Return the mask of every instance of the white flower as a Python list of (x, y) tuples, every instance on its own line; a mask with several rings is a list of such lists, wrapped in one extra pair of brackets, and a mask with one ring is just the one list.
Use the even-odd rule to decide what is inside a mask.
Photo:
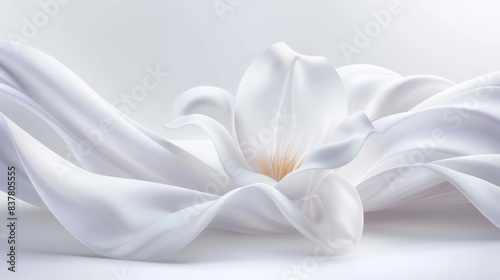
[(273, 233), (298, 231), (330, 250), (339, 250), (349, 247), (360, 238), (363, 225), (363, 211), (360, 199), (353, 186), (331, 169), (341, 166), (353, 159), (367, 134), (374, 128), (362, 113), (348, 117), (346, 99), (342, 84), (334, 68), (324, 58), (303, 56), (294, 52), (283, 44), (274, 45), (257, 58), (245, 74), (236, 98), (222, 89), (203, 87), (190, 90), (181, 96), (174, 106), (178, 119), (169, 126), (197, 124), (208, 132), (218, 152), (214, 158), (206, 149), (191, 154), (180, 148), (185, 146), (161, 138), (117, 111), (102, 99), (71, 71), (49, 56), (27, 46), (20, 46), (15, 53), (7, 43), (0, 47), (0, 95), (24, 107), (51, 127), (45, 134), (58, 136), (68, 145), (80, 166), (74, 165), (25, 132), (33, 129), (28, 116), (20, 111), (3, 111), (10, 116), (1, 115), (0, 134), (4, 144), (1, 151), (2, 162), (19, 166), (19, 178), (24, 184), (24, 191), (19, 194), (21, 199), (47, 209), (80, 241), (99, 254), (113, 257), (139, 259), (156, 259), (170, 255), (187, 245), (207, 226), (245, 233)]
[[(301, 55), (295, 52), (283, 43), (278, 43), (265, 50), (250, 66), (244, 75), (236, 95), (215, 87), (199, 87), (189, 90), (180, 96), (175, 104), (176, 120), (166, 127), (175, 128), (191, 124), (203, 128), (211, 138), (217, 150), (221, 164), (228, 177), (239, 187), (258, 185), (278, 190), (307, 216), (311, 223), (309, 229), (298, 227), (299, 231), (319, 231), (314, 238), (337, 249), (342, 249), (355, 243), (362, 234), (363, 214), (361, 202), (355, 189), (339, 174), (332, 170), (344, 165), (354, 158), (365, 138), (373, 129), (369, 120), (360, 112), (349, 117), (346, 95), (341, 81), (335, 69), (325, 58)], [(259, 207), (259, 201), (254, 201), (255, 207)]]
[[(191, 143), (163, 139), (119, 112), (99, 96), (75, 74), (51, 57), (30, 47), (19, 45), (14, 50), (9, 43), (0, 43), (0, 100), (14, 103), (1, 103), (0, 124), (0, 166), (16, 166), (16, 180), (22, 188), (16, 195), (19, 199), (49, 210), (75, 238), (99, 254), (112, 257), (146, 260), (164, 258), (183, 248), (208, 227), (252, 234), (289, 232), (296, 230), (331, 251), (348, 248), (360, 238), (363, 226), (363, 212), (412, 205), (470, 202), (494, 224), (500, 227), (500, 133), (500, 93), (500, 73), (494, 73), (456, 85), (444, 79), (427, 76), (404, 77), (383, 68), (367, 65), (351, 65), (335, 69), (324, 58), (299, 55), (282, 43), (271, 46), (254, 61), (244, 75), (236, 95), (215, 87), (200, 87), (189, 90), (180, 96), (175, 105), (176, 120), (166, 125), (173, 130), (188, 125), (198, 125), (209, 135), (215, 149), (205, 145), (207, 141)], [(64, 156), (57, 144), (70, 148), (69, 156)]]

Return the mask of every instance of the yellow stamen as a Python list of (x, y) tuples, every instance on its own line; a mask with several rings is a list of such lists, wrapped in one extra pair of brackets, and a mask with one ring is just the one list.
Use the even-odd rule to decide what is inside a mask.
[(303, 159), (299, 159), (296, 154), (290, 155), (283, 155), (277, 154), (279, 155), (269, 156), (270, 167), (266, 165), (266, 163), (258, 156), (255, 157), (257, 163), (262, 170), (263, 174), (276, 180), (279, 181), (287, 175), (293, 171), (299, 168), (303, 163)]

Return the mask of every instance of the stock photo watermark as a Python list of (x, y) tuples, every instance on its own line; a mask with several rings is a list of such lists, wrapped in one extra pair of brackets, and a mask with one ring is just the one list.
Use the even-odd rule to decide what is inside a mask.
[(145, 69), (146, 75), (142, 78), (141, 83), (137, 85), (132, 88), (129, 94), (123, 94), (111, 102), (111, 106), (112, 105), (119, 110), (122, 114), (127, 116), (143, 102), (147, 99), (150, 94), (160, 87), (160, 85), (170, 78), (170, 73), (161, 69), (159, 65), (155, 65), (154, 68), (148, 65)]
[(7, 251), (6, 257), (8, 266), (7, 270), (11, 272), (17, 272), (17, 246), (18, 248), (17, 239), (18, 220), (17, 211), (17, 196), (16, 198), (17, 190), (17, 170), (15, 166), (9, 165), (6, 172), (7, 174), (7, 204), (6, 208), (7, 212), (6, 223), (7, 230), (6, 239), (7, 247), (6, 251)]
[(137, 279), (124, 268), (120, 268), (122, 269), (114, 269), (111, 271), (112, 277), (109, 279), (112, 280), (133, 280)]
[(312, 274), (314, 274), (318, 269), (320, 264), (326, 262), (331, 256), (334, 252), (334, 249), (324, 248), (321, 246), (317, 246), (314, 250), (313, 256), (304, 258), (301, 263), (297, 265), (293, 265), (290, 269), (285, 271), (282, 276), (281, 280), (305, 280), (310, 278)]
[(9, 42), (11, 43), (15, 50), (17, 50), (20, 44), (28, 44), (32, 40), (39, 35), (42, 30), (49, 25), (50, 21), (56, 17), (60, 12), (64, 6), (68, 4), (72, 0), (39, 0), (37, 10), (30, 16), (25, 16), (21, 18), (21, 24), (20, 31), (16, 32), (10, 32), (7, 37)]
[(295, 114), (291, 112), (285, 107), (280, 110), (276, 109), (273, 110), (273, 117), (269, 121), (269, 125), (261, 129), (254, 135), (250, 137), (246, 140), (240, 142), (240, 147), (243, 154), (246, 158), (250, 159), (254, 159), (269, 144), (274, 140), (276, 135), (284, 131), (286, 127), (290, 125), (295, 118)]
[(370, 11), (371, 19), (365, 23), (362, 27), (354, 27), (354, 35), (350, 43), (344, 41), (339, 44), (339, 47), (348, 63), (351, 63), (353, 54), (359, 54), (370, 45), (372, 41), (382, 33), (384, 29), (390, 25), (394, 17), (402, 12), (404, 8), (399, 0), (390, 0), (387, 4), (385, 8), (378, 11)]
[(232, 12), (245, 1), (243, 0), (216, 0), (213, 2), (213, 6), (214, 10), (218, 16), (221, 21), (225, 20), (225, 17), (227, 13), (231, 13)]
[[(145, 75), (141, 78), (140, 83), (132, 87), (129, 93), (124, 93), (110, 103), (119, 111), (120, 116), (124, 118), (128, 117), (132, 111), (136, 109), (156, 90), (169, 79), (171, 75), (168, 71), (162, 70), (159, 64), (154, 66), (147, 66), (145, 69)], [(80, 139), (74, 148), (72, 152), (71, 151), (66, 154), (65, 159), (74, 164), (78, 164), (80, 162), (79, 158), (84, 158), (89, 156), (97, 146), (101, 145), (105, 141), (105, 137), (113, 133), (116, 127), (112, 120), (109, 118), (102, 118), (95, 128), (82, 131), (86, 139)], [(62, 175), (65, 169), (61, 169), (59, 165), (57, 168), (57, 174)]]

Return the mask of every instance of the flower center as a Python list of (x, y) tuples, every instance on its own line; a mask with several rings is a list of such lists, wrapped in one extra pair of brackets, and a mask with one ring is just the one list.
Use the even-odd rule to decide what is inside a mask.
[(296, 154), (290, 155), (285, 154), (285, 155), (278, 154), (278, 155), (269, 156), (267, 163), (260, 156), (256, 156), (256, 161), (263, 173), (265, 175), (272, 178), (277, 181), (279, 181), (283, 178), (288, 174), (297, 169), (303, 164), (304, 159), (300, 159)]

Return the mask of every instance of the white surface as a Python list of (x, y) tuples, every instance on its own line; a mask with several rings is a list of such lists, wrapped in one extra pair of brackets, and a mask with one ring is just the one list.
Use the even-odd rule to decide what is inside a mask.
[[(103, 258), (84, 247), (59, 225), (51, 214), (22, 203), (20, 210), (19, 242), (21, 248), (19, 252), (19, 271), (14, 278), (4, 270), (0, 270), (1, 279), (47, 280), (52, 279), (114, 279), (118, 280), (133, 279), (321, 279), (453, 279), (461, 280), (484, 279), (498, 279), (500, 272), (497, 261), (500, 249), (500, 232), (471, 205), (460, 205), (436, 207), (427, 209), (406, 209), (367, 213), (363, 238), (353, 250), (344, 255), (318, 262), (310, 261), (314, 255), (315, 245), (299, 235), (251, 236), (212, 230), (206, 231), (191, 244), (173, 257), (162, 262), (137, 262)], [(298, 266), (304, 275), (285, 274)], [(0, 207), (4, 208), (5, 197), (2, 192)]]
[[(172, 100), (184, 90), (197, 85), (216, 85), (235, 92), (244, 71), (255, 55), (274, 42), (284, 41), (301, 53), (324, 55), (338, 67), (348, 63), (338, 47), (342, 41), (351, 42), (357, 27), (364, 27), (372, 18), (369, 13), (384, 8), (387, 1), (318, 1), (314, 4), (304, 1), (244, 1), (221, 21), (212, 8), (213, 1), (73, 1), (53, 18), (29, 43), (65, 63), (110, 102), (129, 92), (142, 78), (148, 65), (160, 65), (172, 73), (172, 78), (164, 83), (130, 113), (132, 117), (160, 132), (159, 126), (171, 117)], [(1, 279), (196, 279), (287, 279), (285, 274), (312, 256), (315, 246), (300, 236), (247, 236), (223, 232), (207, 232), (173, 258), (161, 263), (134, 262), (101, 258), (81, 245), (68, 234), (49, 213), (22, 204), (19, 234), (21, 244), (19, 273), (13, 278), (1, 267)], [(420, 210), (395, 210), (367, 214), (363, 238), (350, 254), (322, 262), (303, 279), (499, 279), (500, 232), (470, 205)], [(352, 63), (370, 63), (383, 66), (404, 74), (430, 74), (442, 76), (457, 82), (500, 69), (499, 33), (498, 1), (440, 1), (430, 1), (403, 1), (404, 11), (358, 55), (353, 57)], [(10, 32), (20, 32), (22, 26), (21, 17), (31, 17), (38, 9), (37, 0), (4, 2), (0, 3), (0, 39), (7, 39)], [(5, 198), (2, 192), (0, 208), (4, 209)], [(131, 277), (119, 277), (123, 272)]]

